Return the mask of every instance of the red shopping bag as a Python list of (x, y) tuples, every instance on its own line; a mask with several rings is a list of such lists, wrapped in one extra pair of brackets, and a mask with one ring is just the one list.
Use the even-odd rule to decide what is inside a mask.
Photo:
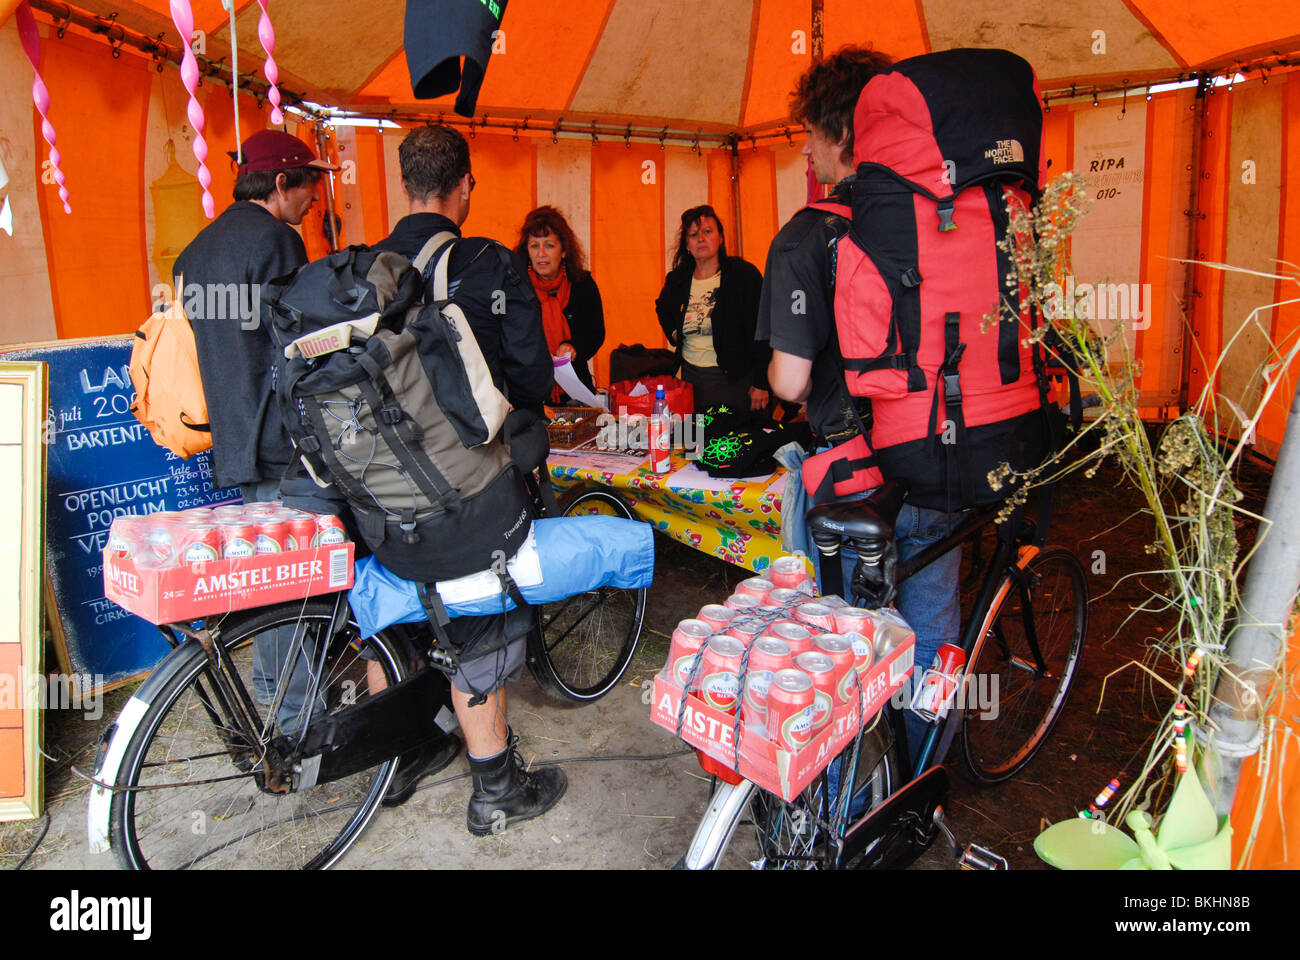
[[(655, 376), (613, 383), (610, 387), (610, 412), (619, 416), (624, 410), (627, 416), (640, 415), (647, 417), (651, 415), (657, 387), (664, 386), (669, 412), (686, 418), (694, 413), (693, 389), (691, 385), (677, 378), (669, 376)], [(638, 396), (629, 396), (638, 384), (644, 384), (647, 392)]]

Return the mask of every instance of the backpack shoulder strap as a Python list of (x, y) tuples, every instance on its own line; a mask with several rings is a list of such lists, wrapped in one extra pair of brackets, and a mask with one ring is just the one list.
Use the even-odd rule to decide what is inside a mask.
[(440, 248), (446, 246), (448, 251), (456, 239), (456, 235), (448, 231), (442, 231), (431, 237), (422, 247), (413, 262), (417, 271), (424, 275), (427, 265)]
[(433, 286), (432, 291), (434, 301), (442, 301), (448, 299), (449, 289), (449, 282), (448, 278), (450, 255), (455, 245), (454, 236), (443, 248), (434, 267), (432, 279)]
[(852, 209), (850, 205), (841, 201), (829, 199), (812, 202), (806, 205), (805, 209), (814, 209), (833, 214), (852, 221)]

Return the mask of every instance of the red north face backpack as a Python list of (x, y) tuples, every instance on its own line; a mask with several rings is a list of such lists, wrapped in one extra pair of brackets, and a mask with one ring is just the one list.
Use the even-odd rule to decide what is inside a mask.
[[(1028, 62), (1005, 50), (951, 50), (907, 59), (867, 83), (855, 112), (855, 159), (859, 166), (851, 197), (851, 230), (836, 246), (835, 309), (837, 332), (850, 394), (872, 398), (872, 445), (883, 476), (911, 481), (910, 502), (949, 511), (1005, 498), (1010, 489), (991, 490), (986, 474), (1004, 461), (1021, 470), (1041, 463), (1048, 449), (1047, 386), (1040, 349), (1023, 342), (1034, 323), (1029, 307), (1019, 308), (1019, 291), (1006, 285), (1011, 258), (996, 246), (1007, 232), (1007, 201), (1029, 206), (1040, 187), (1042, 116), (1036, 80)], [(987, 324), (1002, 298), (1019, 311), (1019, 322), (1001, 313)]]

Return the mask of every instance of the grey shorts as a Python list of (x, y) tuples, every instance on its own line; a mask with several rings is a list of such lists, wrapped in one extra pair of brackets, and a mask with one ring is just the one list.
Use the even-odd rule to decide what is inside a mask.
[(454, 687), (463, 693), (481, 692), (487, 694), (493, 693), (508, 683), (517, 681), (521, 676), (526, 654), (526, 637), (520, 637), (502, 648), (477, 658), (461, 663), (452, 680)]

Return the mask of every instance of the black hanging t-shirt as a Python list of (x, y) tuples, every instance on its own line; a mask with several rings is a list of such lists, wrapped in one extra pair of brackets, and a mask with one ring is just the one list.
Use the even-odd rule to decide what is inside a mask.
[[(494, 32), (500, 28), (508, 0), (406, 0), (404, 42), (414, 96), (418, 99), (432, 99), (460, 89), (454, 111), (463, 116), (472, 117), (491, 54)], [(462, 78), (461, 57), (465, 58)]]

